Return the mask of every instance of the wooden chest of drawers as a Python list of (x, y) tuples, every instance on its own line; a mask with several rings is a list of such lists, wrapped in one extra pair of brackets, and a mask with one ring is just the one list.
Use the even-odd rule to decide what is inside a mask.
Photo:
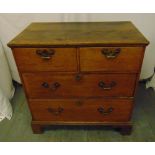
[(131, 133), (132, 126), (131, 122), (131, 118), (134, 105), (134, 96), (140, 72), (145, 49), (149, 42), (144, 37), (134, 26), (131, 22), (95, 22), (91, 23), (33, 23), (15, 38), (7, 44), (12, 49), (24, 88), (32, 116), (32, 128), (35, 133), (41, 133), (46, 125), (110, 125), (119, 128), (122, 134), (127, 134)]

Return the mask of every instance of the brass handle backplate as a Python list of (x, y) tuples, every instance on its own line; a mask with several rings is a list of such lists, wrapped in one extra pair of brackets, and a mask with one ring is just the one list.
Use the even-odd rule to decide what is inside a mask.
[(52, 84), (51, 89), (54, 90), (55, 90), (61, 86), (60, 83), (56, 82)]
[(47, 82), (43, 82), (42, 85), (44, 88), (49, 88), (49, 84)]
[(43, 59), (47, 59), (47, 60), (52, 58), (52, 57), (55, 53), (56, 52), (52, 49), (38, 49), (37, 51), (36, 49), (36, 54), (42, 58)]
[(103, 115), (107, 115), (113, 112), (114, 108), (111, 107), (106, 110), (102, 107), (100, 107), (96, 110)]
[(101, 80), (98, 84), (98, 86), (104, 90), (111, 90), (115, 85), (116, 87), (116, 82), (112, 81), (110, 84), (106, 84), (102, 81)]
[(46, 82), (43, 82), (41, 85), (42, 87), (47, 88), (52, 88), (50, 89), (55, 90), (61, 86), (60, 83), (56, 82), (52, 83), (50, 87), (50, 84)]
[(101, 50), (101, 53), (108, 59), (114, 59), (115, 58), (120, 54), (121, 50), (120, 48), (115, 49), (111, 49), (105, 48)]
[(56, 108), (58, 109), (51, 108), (47, 108), (48, 112), (49, 112), (55, 115), (59, 115), (65, 110), (61, 107)]

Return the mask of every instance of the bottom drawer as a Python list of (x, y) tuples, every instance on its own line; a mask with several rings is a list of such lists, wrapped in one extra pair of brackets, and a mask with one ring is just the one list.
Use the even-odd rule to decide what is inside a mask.
[(32, 112), (33, 120), (40, 121), (53, 121), (57, 122), (61, 121), (70, 122), (120, 122), (129, 121), (130, 119), (131, 112), (132, 110), (133, 102), (132, 100), (122, 99), (89, 99), (85, 100), (65, 99), (56, 99), (52, 100), (32, 100), (29, 102), (30, 106)]

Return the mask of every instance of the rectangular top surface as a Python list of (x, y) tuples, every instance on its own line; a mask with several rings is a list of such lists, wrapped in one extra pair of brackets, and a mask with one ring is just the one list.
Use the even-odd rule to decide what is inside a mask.
[(149, 44), (148, 40), (143, 36), (131, 22), (127, 21), (128, 22), (78, 22), (44, 23), (33, 23), (28, 26), (25, 30), (18, 35), (11, 41), (8, 44), (9, 47), (23, 47), (52, 46), (86, 46), (84, 45), (92, 46), (96, 46), (117, 45), (145, 45)]

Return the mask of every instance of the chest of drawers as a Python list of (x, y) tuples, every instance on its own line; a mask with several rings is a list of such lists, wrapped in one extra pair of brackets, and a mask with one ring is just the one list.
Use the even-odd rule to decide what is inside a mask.
[(131, 118), (134, 105), (134, 96), (139, 76), (145, 49), (149, 42), (144, 37), (135, 27), (131, 22), (95, 22), (91, 23), (32, 23), (21, 33), (7, 44), (11, 47), (23, 85), (26, 95), (28, 103), (32, 116), (32, 128), (35, 133), (41, 133), (46, 125), (109, 125), (120, 129), (121, 134), (130, 134), (132, 127)]

